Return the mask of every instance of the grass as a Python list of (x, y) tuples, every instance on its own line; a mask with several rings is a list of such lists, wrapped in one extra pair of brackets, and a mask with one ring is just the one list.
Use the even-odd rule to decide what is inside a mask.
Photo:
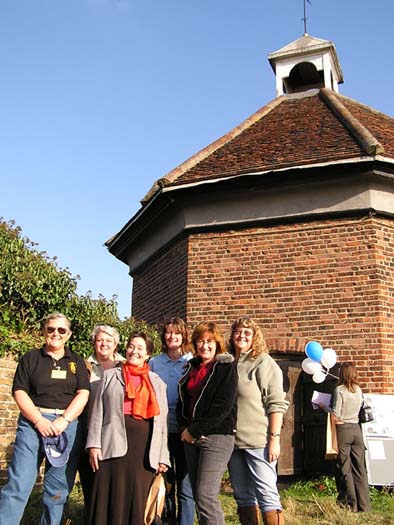
[[(352, 513), (336, 506), (336, 490), (333, 478), (324, 477), (319, 479), (304, 481), (296, 481), (280, 489), (286, 525), (394, 525), (394, 496), (389, 489), (370, 488), (372, 511), (368, 513)], [(70, 498), (65, 525), (83, 525), (83, 512), (82, 493), (78, 483), (74, 488)], [(235, 504), (227, 477), (224, 478), (223, 489), (220, 497), (225, 516), (226, 525), (239, 525)], [(23, 519), (20, 525), (36, 525), (39, 521), (40, 511), (40, 493), (34, 493), (31, 497)]]

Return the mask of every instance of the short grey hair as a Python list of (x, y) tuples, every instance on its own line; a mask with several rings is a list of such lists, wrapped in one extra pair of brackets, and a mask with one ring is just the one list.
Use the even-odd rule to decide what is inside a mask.
[(94, 345), (95, 340), (97, 336), (100, 332), (104, 332), (105, 333), (114, 339), (116, 346), (118, 345), (120, 340), (120, 336), (118, 330), (108, 325), (101, 324), (95, 326), (91, 334), (91, 338)]
[(50, 321), (58, 319), (63, 319), (65, 322), (69, 330), (71, 331), (71, 322), (67, 316), (66, 315), (59, 312), (55, 312), (48, 315), (44, 318), (43, 323), (43, 329), (45, 330), (47, 327)]

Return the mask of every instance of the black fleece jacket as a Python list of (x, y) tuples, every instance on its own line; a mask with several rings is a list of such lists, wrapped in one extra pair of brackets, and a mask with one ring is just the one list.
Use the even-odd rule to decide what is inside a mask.
[(178, 388), (179, 392), (179, 398), (177, 406), (177, 414), (181, 428), (188, 428), (190, 433), (195, 439), (212, 434), (220, 434), (231, 435), (235, 434), (236, 422), (237, 368), (233, 356), (226, 353), (217, 355), (213, 366), (209, 374), (205, 379), (202, 391), (195, 405), (192, 419), (188, 418), (188, 413), (186, 387), (192, 368), (198, 368), (202, 360), (198, 357), (189, 361), (185, 374), (180, 379)]

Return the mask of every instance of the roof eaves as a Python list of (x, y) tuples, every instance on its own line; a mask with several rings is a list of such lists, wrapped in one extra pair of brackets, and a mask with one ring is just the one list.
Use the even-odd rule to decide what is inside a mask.
[(321, 88), (319, 92), (320, 97), (326, 105), (336, 116), (340, 121), (351, 133), (361, 145), (367, 154), (376, 156), (384, 152), (384, 148), (381, 143), (377, 140), (359, 120), (353, 116), (351, 112), (346, 108), (333, 91), (327, 88)]
[(109, 252), (119, 241), (138, 219), (141, 215), (145, 214), (148, 208), (152, 206), (154, 202), (159, 196), (162, 190), (161, 191), (161, 187), (152, 197), (150, 201), (144, 206), (139, 209), (134, 215), (121, 229), (121, 230), (109, 238), (104, 244), (108, 248)]
[(162, 189), (163, 193), (200, 186), (207, 184), (213, 184), (225, 181), (235, 180), (239, 178), (243, 178), (247, 176), (257, 176), (266, 175), (272, 173), (283, 173), (292, 170), (308, 170), (334, 166), (348, 164), (355, 164), (369, 162), (373, 162), (377, 160), (394, 164), (394, 160), (386, 157), (363, 156), (361, 157), (342, 159), (335, 161), (329, 161), (310, 164), (295, 165), (287, 166), (282, 168), (265, 170), (254, 172), (245, 173), (222, 177), (200, 180), (193, 182), (169, 186)]
[(152, 187), (140, 202), (144, 205), (155, 195), (155, 193), (168, 184), (173, 182), (179, 177), (189, 170), (194, 167), (200, 162), (235, 138), (270, 112), (278, 105), (285, 100), (285, 96), (276, 98), (253, 114), (244, 121), (223, 136), (195, 154), (163, 177), (154, 183)]

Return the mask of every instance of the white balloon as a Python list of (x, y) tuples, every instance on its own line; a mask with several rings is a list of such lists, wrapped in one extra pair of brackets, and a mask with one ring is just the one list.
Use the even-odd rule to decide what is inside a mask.
[(335, 351), (331, 348), (327, 348), (323, 350), (323, 354), (320, 361), (322, 365), (328, 369), (332, 368), (336, 363), (337, 361), (337, 355)]
[(307, 358), (302, 361), (302, 368), (306, 373), (310, 374), (314, 374), (323, 370), (321, 364), (310, 358)]
[(315, 383), (323, 383), (326, 378), (326, 373), (322, 371), (320, 371), (313, 374), (312, 378)]

